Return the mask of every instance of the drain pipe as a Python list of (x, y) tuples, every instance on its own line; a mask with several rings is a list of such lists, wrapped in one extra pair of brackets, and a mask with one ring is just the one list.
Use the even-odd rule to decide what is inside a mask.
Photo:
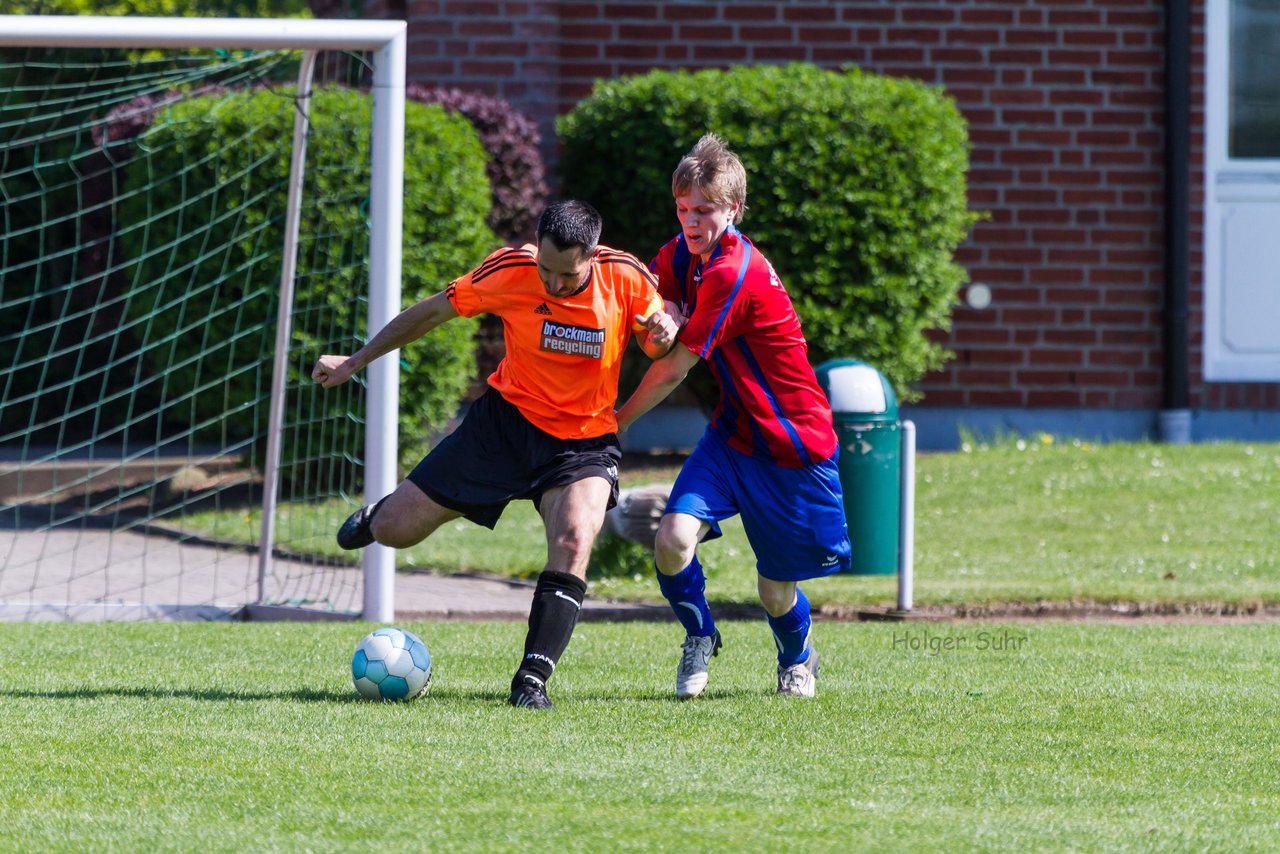
[(1185, 444), (1191, 441), (1191, 418), (1189, 386), (1188, 298), (1189, 198), (1190, 155), (1189, 146), (1190, 100), (1189, 70), (1190, 40), (1189, 0), (1165, 0), (1165, 209), (1164, 229), (1163, 402), (1157, 421), (1158, 440), (1170, 444)]

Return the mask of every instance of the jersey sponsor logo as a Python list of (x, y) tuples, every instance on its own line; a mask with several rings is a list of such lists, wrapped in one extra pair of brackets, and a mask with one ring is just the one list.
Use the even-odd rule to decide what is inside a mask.
[(605, 329), (559, 324), (552, 321), (542, 321), (540, 349), (544, 351), (563, 353), (597, 359), (602, 359), (606, 333)]
[(550, 309), (545, 302), (541, 303), (535, 308), (534, 313), (539, 315), (550, 316), (552, 313)]

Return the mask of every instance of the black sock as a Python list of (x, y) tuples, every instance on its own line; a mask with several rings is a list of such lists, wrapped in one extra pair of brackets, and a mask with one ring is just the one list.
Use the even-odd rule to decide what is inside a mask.
[(585, 582), (570, 574), (556, 571), (543, 571), (539, 577), (535, 590), (529, 616), (529, 629), (526, 637), (524, 657), (513, 681), (513, 687), (528, 673), (546, 683), (570, 640), (587, 586)]

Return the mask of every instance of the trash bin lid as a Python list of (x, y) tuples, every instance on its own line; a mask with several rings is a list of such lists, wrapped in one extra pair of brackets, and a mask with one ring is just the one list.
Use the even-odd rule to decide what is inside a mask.
[(893, 386), (880, 371), (868, 363), (851, 359), (842, 359), (825, 362), (817, 368), (816, 373), (820, 384), (827, 395), (834, 415), (878, 416), (873, 420), (895, 420), (899, 412)]

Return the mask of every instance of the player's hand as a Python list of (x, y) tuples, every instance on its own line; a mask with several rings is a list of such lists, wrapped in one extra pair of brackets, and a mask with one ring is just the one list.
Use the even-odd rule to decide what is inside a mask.
[(677, 327), (683, 327), (688, 318), (684, 313), (680, 304), (674, 302), (669, 300), (664, 300), (664, 310), (670, 315), (677, 325)]
[(649, 341), (655, 345), (665, 347), (673, 343), (679, 330), (679, 326), (673, 317), (663, 310), (657, 310), (645, 318), (637, 314), (634, 318), (635, 322), (643, 326), (648, 332)]
[(322, 355), (316, 363), (311, 374), (312, 379), (325, 388), (331, 388), (342, 384), (349, 380), (353, 373), (349, 356), (337, 355)]

